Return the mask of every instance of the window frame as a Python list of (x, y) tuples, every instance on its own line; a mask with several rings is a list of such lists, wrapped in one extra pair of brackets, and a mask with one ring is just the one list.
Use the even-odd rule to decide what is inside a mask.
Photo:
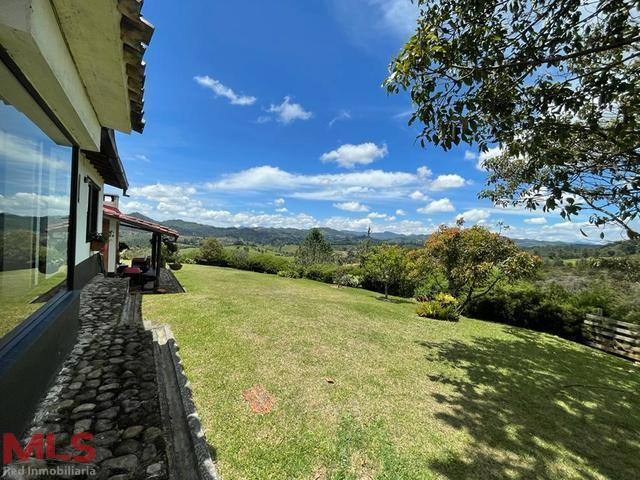
[(99, 185), (88, 176), (85, 176), (84, 180), (88, 187), (87, 190), (87, 202), (86, 235), (86, 242), (91, 242), (98, 233), (98, 224), (100, 204), (100, 197), (102, 189)]
[[(71, 167), (69, 201), (69, 213), (67, 245), (67, 273), (65, 283), (66, 289), (55, 294), (39, 308), (25, 318), (10, 331), (0, 338), (0, 376), (6, 359), (13, 355), (11, 350), (33, 332), (41, 329), (44, 324), (52, 321), (55, 317), (55, 312), (66, 307), (79, 293), (74, 290), (75, 278), (78, 213), (78, 204), (80, 189), (77, 181), (79, 169), (79, 158), (80, 148), (73, 136), (24, 74), (5, 49), (0, 44), (0, 61), (8, 70), (40, 109), (52, 122), (63, 136), (68, 140), (71, 150)], [(32, 119), (25, 115), (28, 120), (42, 130)]]

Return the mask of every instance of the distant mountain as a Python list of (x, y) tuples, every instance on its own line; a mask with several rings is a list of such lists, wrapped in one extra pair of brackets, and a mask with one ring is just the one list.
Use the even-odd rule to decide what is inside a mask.
[[(246, 243), (280, 245), (300, 243), (308, 233), (308, 229), (252, 227), (219, 227), (176, 219), (159, 222), (148, 217), (138, 212), (134, 212), (129, 215), (176, 229), (182, 237), (215, 237), (227, 243), (237, 243), (242, 242)], [(366, 232), (344, 231), (327, 228), (320, 228), (322, 232), (330, 243), (336, 245), (355, 244), (366, 239)], [(423, 245), (429, 235), (407, 235), (390, 232), (378, 232), (370, 234), (373, 240), (379, 242), (389, 242), (407, 245)], [(514, 239), (515, 243), (523, 248), (566, 246), (586, 247), (591, 245), (576, 243), (546, 241), (527, 239)]]
[(155, 223), (161, 223), (141, 213), (137, 212), (132, 212), (134, 213), (127, 214), (129, 215), (137, 218), (143, 220)]

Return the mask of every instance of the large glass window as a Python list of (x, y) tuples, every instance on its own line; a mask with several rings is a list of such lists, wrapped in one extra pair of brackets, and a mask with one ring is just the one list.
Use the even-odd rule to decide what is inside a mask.
[(0, 100), (0, 339), (53, 296), (57, 289), (64, 288), (67, 272), (67, 247), (68, 243), (72, 149), (56, 145), (23, 114)]

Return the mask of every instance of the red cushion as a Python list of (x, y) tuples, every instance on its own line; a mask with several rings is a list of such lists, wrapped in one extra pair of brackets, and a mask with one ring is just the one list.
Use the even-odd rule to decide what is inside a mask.
[(140, 268), (136, 267), (125, 267), (123, 271), (124, 274), (139, 274), (142, 272)]

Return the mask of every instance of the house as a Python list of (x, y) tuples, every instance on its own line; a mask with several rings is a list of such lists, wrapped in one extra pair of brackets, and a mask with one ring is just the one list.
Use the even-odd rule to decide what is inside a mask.
[[(119, 195), (105, 194), (103, 202), (103, 222), (102, 231), (107, 240), (101, 249), (104, 272), (111, 274), (116, 273), (120, 260), (119, 256), (120, 250), (120, 226), (151, 233), (150, 239), (151, 249), (150, 267), (155, 273), (162, 264), (161, 252), (162, 243), (175, 241), (179, 235), (176, 230), (154, 222), (124, 213), (119, 210)], [(159, 276), (155, 275), (155, 288), (158, 287)]]
[[(0, 325), (0, 431), (20, 434), (45, 389), (74, 344), (78, 327), (79, 293), (83, 286), (101, 270), (100, 255), (91, 249), (92, 241), (99, 237), (110, 214), (104, 215), (103, 197), (105, 184), (127, 193), (128, 181), (118, 154), (114, 132), (143, 132), (143, 103), (145, 65), (142, 59), (155, 28), (140, 16), (141, 0), (3, 0), (0, 6), (0, 193), (0, 303), (2, 310)], [(111, 267), (115, 259), (113, 245), (109, 244), (108, 262)]]

